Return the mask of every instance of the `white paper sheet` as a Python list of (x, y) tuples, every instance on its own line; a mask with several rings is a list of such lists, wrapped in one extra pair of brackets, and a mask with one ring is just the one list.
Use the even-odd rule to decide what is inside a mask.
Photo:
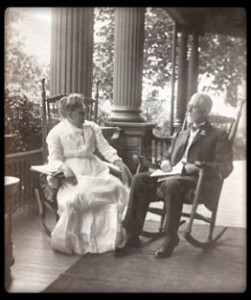
[(178, 163), (174, 166), (173, 167), (171, 171), (167, 172), (165, 172), (160, 169), (155, 170), (155, 171), (150, 174), (151, 177), (166, 177), (174, 175), (180, 175), (182, 171), (183, 167), (183, 163), (181, 162)]

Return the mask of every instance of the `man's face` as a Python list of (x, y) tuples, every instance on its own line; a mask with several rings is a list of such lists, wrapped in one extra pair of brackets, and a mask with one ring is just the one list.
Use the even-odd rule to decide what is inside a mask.
[(187, 106), (187, 119), (188, 123), (194, 123), (199, 124), (205, 121), (207, 116), (207, 115), (205, 112), (205, 106), (203, 103), (203, 99), (199, 97), (195, 97), (190, 100)]

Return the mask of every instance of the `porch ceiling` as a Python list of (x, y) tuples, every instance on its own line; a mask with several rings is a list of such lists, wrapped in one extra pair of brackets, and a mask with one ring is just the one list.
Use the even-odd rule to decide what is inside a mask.
[(246, 13), (244, 8), (236, 7), (171, 7), (173, 8), (166, 7), (167, 12), (175, 19), (178, 25), (186, 26), (200, 33), (210, 32), (238, 37), (245, 38), (246, 32)]

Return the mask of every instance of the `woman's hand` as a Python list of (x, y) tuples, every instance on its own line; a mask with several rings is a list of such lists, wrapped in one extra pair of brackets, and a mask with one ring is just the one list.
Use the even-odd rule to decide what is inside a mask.
[(53, 189), (57, 189), (59, 184), (58, 182), (58, 178), (57, 178), (54, 176), (52, 176), (48, 175), (47, 177), (47, 181), (50, 188)]
[(112, 163), (117, 166), (121, 170), (122, 174), (122, 180), (123, 184), (124, 184), (130, 187), (132, 180), (132, 175), (129, 169), (122, 161), (123, 160), (117, 160)]
[(171, 164), (169, 160), (163, 160), (160, 165), (161, 170), (165, 172), (169, 172), (173, 169), (172, 168)]
[(76, 185), (77, 184), (77, 180), (75, 175), (71, 168), (70, 168), (66, 166), (63, 166), (59, 169), (63, 171), (65, 179), (66, 182), (72, 184), (72, 185)]

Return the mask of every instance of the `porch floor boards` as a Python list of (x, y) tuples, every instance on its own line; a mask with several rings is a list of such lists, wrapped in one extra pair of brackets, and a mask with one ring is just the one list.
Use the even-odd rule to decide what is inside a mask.
[(23, 220), (18, 220), (17, 224), (13, 226), (13, 253), (15, 260), (14, 264), (11, 268), (12, 278), (12, 283), (8, 292), (19, 293), (28, 292), (26, 293), (40, 292), (52, 282), (56, 279), (58, 275), (62, 273), (75, 263), (80, 257), (79, 255), (69, 255), (53, 251), (50, 245), (50, 240), (46, 233), (42, 230), (37, 212), (32, 212)]

